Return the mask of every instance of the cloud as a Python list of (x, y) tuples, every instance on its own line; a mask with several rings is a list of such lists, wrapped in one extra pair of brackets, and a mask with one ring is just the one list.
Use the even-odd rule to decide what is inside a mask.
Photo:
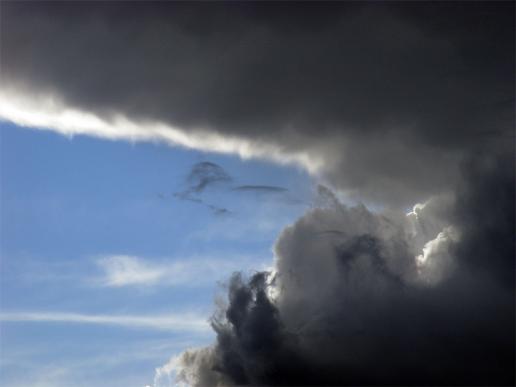
[(92, 314), (86, 314), (59, 312), (29, 312), (23, 311), (9, 312), (5, 311), (0, 314), (0, 321), (7, 323), (25, 322), (40, 323), (62, 323), (85, 324), (108, 325), (131, 328), (172, 331), (177, 332), (209, 332), (209, 325), (204, 317), (191, 314), (176, 314), (147, 316), (133, 315), (114, 315)]
[[(302, 4), (240, 3), (85, 4), (2, 2), (2, 92), (0, 96), (0, 116), (21, 125), (46, 128), (66, 134), (86, 134), (112, 139), (164, 142), (175, 145), (299, 165), (330, 186), (319, 190), (317, 205), (280, 234), (275, 246), (275, 265), (272, 271), (230, 278), (227, 304), (211, 320), (217, 339), (211, 347), (186, 352), (173, 363), (180, 378), (192, 385), (514, 385), (514, 144), (511, 140), (514, 127), (514, 3), (306, 3)], [(374, 213), (362, 205), (348, 207), (339, 202), (341, 197), (373, 203), (386, 211)], [(408, 215), (400, 210), (419, 202)], [(150, 279), (157, 274), (145, 266)], [(204, 188), (201, 180), (191, 186)]]
[(255, 259), (250, 258), (229, 256), (223, 259), (219, 258), (203, 258), (193, 257), (189, 259), (151, 259), (134, 256), (122, 255), (108, 255), (97, 260), (97, 264), (103, 273), (98, 277), (90, 280), (91, 284), (112, 287), (138, 286), (142, 287), (165, 286), (180, 286), (195, 287), (214, 283), (235, 271), (243, 270), (262, 269), (266, 266)]
[[(217, 336), (216, 343), (204, 349), (188, 351), (174, 361), (173, 370), (181, 382), (194, 386), (215, 385), (511, 385), (514, 381), (514, 233), (514, 165), (510, 156), (493, 158), (481, 155), (467, 164), (466, 172), (453, 197), (437, 197), (425, 204), (418, 205), (407, 215), (391, 210), (380, 213), (371, 212), (363, 206), (347, 207), (335, 198), (310, 211), (282, 232), (275, 245), (276, 263), (271, 271), (258, 273), (248, 278), (235, 274), (230, 278), (227, 303), (212, 318), (211, 324)], [(326, 189), (320, 189), (327, 199), (333, 194)], [(320, 235), (326, 230), (338, 231)]]
[(232, 191), (243, 194), (252, 194), (259, 195), (260, 198), (265, 199), (265, 198), (278, 201), (287, 204), (291, 204), (304, 205), (309, 204), (290, 193), (290, 189), (283, 187), (279, 186), (265, 185), (241, 185), (236, 187), (232, 188)]
[[(113, 387), (136, 386), (143, 387), (149, 380), (149, 375), (141, 374), (142, 365), (162, 361), (169, 356), (171, 352), (178, 352), (186, 347), (206, 343), (210, 337), (203, 332), (198, 332), (175, 334), (169, 340), (165, 336), (171, 333), (167, 331), (155, 333), (150, 336), (128, 332), (126, 337), (131, 339), (113, 342), (112, 340), (99, 340), (95, 337), (88, 336), (84, 342), (78, 347), (74, 341), (62, 340), (62, 332), (58, 329), (49, 331), (44, 335), (39, 335), (31, 341), (31, 348), (3, 351), (2, 356), (2, 384), (16, 387), (39, 386), (56, 387), (75, 386), (79, 387), (90, 386), (108, 386)], [(41, 361), (41, 358), (53, 358), (52, 362)], [(23, 365), (23, 373), (19, 373), (20, 365)], [(73, 352), (77, 356), (68, 356)], [(49, 332), (55, 336), (49, 337)]]
[(300, 7), (290, 4), (193, 4), (171, 3), (140, 5), (120, 3), (109, 5), (2, 3), (2, 77), (1, 116), (20, 125), (49, 128), (63, 133), (96, 135), (106, 138), (139, 141), (160, 141), (187, 147), (297, 164), (328, 181), (332, 186), (355, 197), (403, 207), (449, 189), (457, 179), (461, 160), (479, 147), (490, 150), (505, 146), (513, 127), (514, 41), (513, 3), (447, 4), (443, 6), (378, 3), (350, 3), (306, 4)]
[[(219, 376), (209, 371), (204, 374), (186, 375), (192, 369), (202, 369), (209, 370), (213, 365), (211, 361), (214, 351), (210, 348), (199, 348), (187, 351), (178, 356), (174, 356), (164, 365), (156, 369), (154, 378), (153, 387), (167, 387), (173, 385), (181, 386), (181, 383), (176, 384), (178, 376), (186, 380), (194, 379), (198, 385), (207, 386), (214, 386), (218, 385), (223, 381), (223, 377)], [(187, 367), (182, 367), (177, 376), (177, 372), (181, 364), (186, 364), (190, 365)]]
[(66, 383), (62, 383), (65, 378), (70, 376), (70, 371), (66, 368), (53, 365), (47, 365), (41, 368), (36, 376), (34, 375), (25, 373), (20, 380), (14, 381), (8, 384), (14, 387), (25, 387), (29, 385), (35, 387), (63, 387), (69, 385)]
[(459, 239), (456, 232), (453, 227), (448, 227), (438, 234), (436, 238), (426, 243), (422, 250), (422, 253), (416, 257), (416, 261), (419, 271), (419, 275), (429, 282), (438, 282), (442, 280), (444, 276), (449, 275), (453, 265), (453, 257), (451, 253), (451, 246)]
[[(109, 256), (99, 260), (98, 265), (105, 271), (105, 277), (102, 281), (103, 286), (108, 286), (117, 287), (131, 285), (154, 285), (158, 282), (163, 280), (164, 277), (174, 271), (173, 268), (161, 267), (158, 265), (152, 265), (137, 257), (122, 255), (117, 255), (113, 256)], [(177, 277), (177, 273), (171, 277), (173, 278)]]
[(185, 200), (204, 205), (212, 211), (216, 215), (226, 215), (232, 212), (224, 207), (220, 207), (213, 204), (207, 203), (202, 199), (198, 195), (205, 191), (205, 190), (214, 186), (223, 185), (232, 181), (232, 179), (222, 167), (217, 164), (212, 162), (204, 161), (193, 165), (186, 179), (187, 187), (183, 191), (174, 193), (173, 196), (181, 200)]
[(266, 185), (242, 185), (234, 188), (231, 190), (238, 191), (248, 192), (269, 193), (283, 193), (288, 192), (288, 189), (283, 187)]
[[(226, 208), (211, 204), (202, 199), (200, 195), (210, 188), (221, 188), (227, 190), (233, 179), (220, 165), (212, 162), (204, 161), (193, 165), (186, 179), (186, 188), (179, 192), (172, 193), (174, 198), (189, 201), (203, 205), (210, 209), (216, 215), (227, 215), (233, 212)], [(279, 198), (287, 203), (296, 204), (303, 203), (299, 200), (288, 195), (289, 190), (283, 187), (267, 185), (240, 185), (229, 189), (233, 192), (242, 193), (252, 193), (264, 195), (275, 195)], [(164, 194), (159, 194), (159, 199), (165, 199)]]
[(132, 119), (121, 113), (104, 117), (93, 112), (69, 106), (57, 96), (36, 94), (22, 94), (18, 88), (3, 87), (0, 93), (0, 119), (12, 122), (20, 126), (30, 128), (55, 131), (66, 136), (85, 135), (111, 140), (162, 142), (172, 146), (181, 146), (187, 148), (226, 154), (235, 154), (244, 159), (255, 158), (268, 159), (283, 164), (291, 164), (303, 166), (309, 171), (315, 172), (322, 161), (317, 158), (304, 153), (293, 153), (283, 152), (278, 146), (271, 144), (256, 144), (244, 138), (233, 136), (221, 135), (205, 129), (191, 130), (185, 130), (160, 121), (145, 119)]
[(205, 162), (196, 163), (192, 168), (187, 178), (190, 192), (200, 193), (210, 186), (217, 184), (230, 182), (232, 179), (222, 167), (213, 162), (203, 161)]

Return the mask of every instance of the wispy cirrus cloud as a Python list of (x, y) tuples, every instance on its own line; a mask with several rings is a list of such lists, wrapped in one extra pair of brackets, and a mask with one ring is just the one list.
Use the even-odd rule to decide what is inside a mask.
[(278, 186), (264, 185), (242, 185), (236, 187), (232, 189), (233, 191), (248, 192), (272, 193), (283, 193), (288, 192), (288, 189), (283, 187)]
[(97, 261), (97, 265), (104, 271), (103, 276), (99, 281), (103, 286), (117, 287), (129, 285), (152, 285), (163, 280), (167, 274), (172, 274), (168, 268), (150, 264), (135, 256), (118, 255), (101, 258)]
[(18, 311), (17, 311), (12, 312), (4, 312), (0, 313), (0, 322), (4, 323), (9, 322), (59, 323), (87, 324), (119, 326), (120, 327), (183, 332), (208, 332), (210, 328), (206, 318), (192, 313), (165, 314), (155, 315), (118, 315), (96, 314), (88, 314), (61, 312)]
[[(233, 213), (230, 209), (206, 202), (200, 195), (208, 189), (217, 187), (222, 189), (227, 192), (258, 195), (262, 198), (267, 196), (288, 204), (308, 204), (290, 194), (289, 188), (274, 185), (254, 184), (237, 185), (232, 187), (228, 186), (234, 180), (226, 170), (218, 164), (207, 161), (203, 161), (193, 165), (185, 181), (186, 187), (181, 191), (172, 194), (176, 199), (185, 200), (204, 205), (208, 208), (216, 215), (227, 215)], [(162, 194), (157, 194), (160, 199), (166, 199), (166, 195)]]
[[(75, 348), (76, 343), (65, 340), (58, 340), (60, 336), (60, 331), (54, 330), (50, 334), (56, 336), (41, 335), (33, 341), (30, 349), (3, 351), (0, 369), (0, 384), (12, 387), (40, 387), (101, 386), (118, 387), (137, 386), (142, 387), (150, 382), (150, 374), (142, 375), (139, 368), (140, 364), (157, 364), (170, 357), (170, 353), (178, 353), (185, 348), (197, 347), (208, 342), (211, 338), (203, 332), (183, 332), (179, 335), (166, 331), (160, 333), (157, 338), (136, 339), (133, 332), (129, 333), (131, 339), (120, 342), (114, 342), (88, 339), (80, 345), (80, 349)], [(72, 352), (78, 350), (78, 356), (58, 356), (60, 354)], [(13, 374), (12, 369), (18, 369), (23, 363), (23, 374)], [(41, 361), (42, 357), (48, 358), (50, 356), (56, 356), (51, 363)], [(48, 345), (53, 339), (59, 342)]]
[(109, 255), (98, 259), (96, 263), (102, 272), (99, 277), (93, 280), (93, 284), (109, 287), (140, 286), (201, 286), (205, 284), (211, 284), (233, 272), (240, 270), (263, 269), (267, 264), (248, 257), (208, 258), (195, 258), (178, 260), (164, 259), (152, 259), (128, 255)]
[(221, 184), (229, 183), (232, 179), (222, 167), (214, 163), (205, 161), (195, 164), (192, 168), (186, 180), (187, 184), (187, 188), (180, 192), (173, 193), (174, 197), (181, 200), (185, 200), (204, 205), (212, 211), (216, 215), (226, 215), (232, 212), (224, 207), (221, 207), (206, 202), (198, 196), (201, 193), (211, 186)]

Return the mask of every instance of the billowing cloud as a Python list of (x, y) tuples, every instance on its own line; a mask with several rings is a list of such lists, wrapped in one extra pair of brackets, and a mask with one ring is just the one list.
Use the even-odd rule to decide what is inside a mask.
[[(216, 385), (511, 385), (514, 381), (514, 234), (514, 166), (505, 159), (484, 159), (474, 161), (454, 198), (437, 198), (423, 205), (418, 205), (407, 215), (395, 212), (373, 213), (363, 206), (347, 207), (334, 198), (322, 206), (311, 210), (281, 233), (275, 247), (276, 262), (273, 271), (258, 273), (248, 279), (236, 274), (230, 280), (227, 304), (212, 318), (212, 326), (217, 334), (217, 342), (211, 347), (186, 352), (175, 360), (173, 370), (180, 380), (194, 386)], [(323, 195), (330, 196), (330, 191), (322, 189)]]
[(436, 238), (426, 243), (422, 250), (422, 253), (416, 257), (416, 263), (419, 269), (419, 275), (425, 280), (429, 282), (436, 282), (440, 281), (452, 271), (453, 257), (450, 250), (453, 243), (457, 241), (458, 237), (456, 232), (453, 227), (448, 227), (438, 234)]
[[(199, 149), (297, 164), (327, 183), (330, 188), (320, 188), (318, 205), (281, 233), (275, 245), (275, 269), (246, 278), (235, 274), (229, 282), (228, 303), (211, 320), (218, 339), (211, 348), (188, 351), (162, 370), (166, 375), (173, 367), (180, 379), (194, 385), (514, 385), (514, 81), (514, 4), (509, 2), (397, 3), (152, 3), (2, 3), (1, 7), (2, 36), (0, 116), (21, 125), (46, 128), (69, 134), (86, 134), (112, 139), (159, 141)], [(341, 195), (376, 204), (383, 212), (374, 212), (361, 205), (349, 207), (340, 203)], [(399, 210), (419, 202), (408, 215)], [(200, 181), (191, 186), (202, 191), (206, 185)]]
[(512, 132), (514, 68), (513, 3), (453, 3), (440, 6), (380, 3), (277, 4), (179, 3), (141, 4), (13, 3), (2, 3), (2, 117), (22, 125), (46, 127), (60, 131), (134, 140), (157, 140), (202, 149), (297, 163), (319, 174), (340, 190), (369, 199), (404, 206), (444, 190), (457, 178), (461, 157), (480, 146), (490, 149), (502, 146)]

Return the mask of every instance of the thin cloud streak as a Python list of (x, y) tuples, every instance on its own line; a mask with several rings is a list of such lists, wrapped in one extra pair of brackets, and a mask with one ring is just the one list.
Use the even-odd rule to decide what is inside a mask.
[[(288, 189), (280, 186), (259, 184), (250, 184), (228, 187), (227, 185), (234, 180), (226, 171), (223, 167), (213, 162), (205, 161), (194, 164), (191, 169), (186, 180), (186, 189), (172, 194), (176, 199), (190, 201), (199, 204), (204, 205), (212, 211), (214, 215), (227, 215), (233, 213), (230, 209), (209, 203), (200, 197), (208, 188), (221, 188), (226, 191), (243, 194), (254, 194), (262, 196), (267, 195), (291, 204), (300, 204), (304, 202), (291, 196)], [(159, 199), (166, 199), (163, 194), (158, 194)]]
[(127, 315), (80, 314), (78, 313), (56, 312), (20, 312), (4, 312), (0, 314), (0, 322), (11, 322), (18, 323), (22, 322), (45, 323), (62, 323), (85, 324), (106, 325), (119, 326), (129, 328), (135, 328), (166, 331), (206, 333), (210, 331), (210, 326), (205, 318), (192, 314), (174, 314), (149, 316)]
[(205, 285), (221, 279), (235, 271), (257, 269), (262, 269), (267, 265), (254, 259), (238, 257), (229, 257), (225, 259), (215, 258), (196, 258), (177, 260), (154, 260), (136, 256), (122, 255), (110, 255), (98, 259), (96, 263), (102, 271), (102, 275), (92, 281), (93, 284), (108, 287), (141, 286), (147, 287), (154, 286), (185, 286), (192, 287)]
[(283, 193), (288, 192), (288, 189), (283, 187), (278, 186), (262, 185), (241, 185), (243, 186), (239, 186), (232, 189), (234, 191), (252, 192), (267, 193)]

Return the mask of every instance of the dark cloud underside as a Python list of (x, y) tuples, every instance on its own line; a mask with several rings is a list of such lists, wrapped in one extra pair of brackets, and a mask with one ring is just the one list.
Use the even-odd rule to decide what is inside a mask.
[[(257, 273), (247, 281), (237, 274), (230, 280), (228, 305), (212, 319), (217, 341), (213, 348), (183, 357), (180, 377), (194, 386), (211, 385), (453, 385), (513, 385), (515, 372), (514, 331), (515, 304), (514, 287), (514, 169), (506, 159), (472, 160), (453, 206), (448, 205), (446, 218), (461, 234), (461, 239), (447, 241), (447, 247), (453, 255), (453, 269), (437, 283), (429, 286), (419, 282), (410, 244), (399, 220), (394, 217), (388, 222), (381, 216), (370, 212), (363, 207), (349, 208), (338, 203), (311, 211), (282, 233), (276, 245), (277, 259), (275, 273)], [(428, 222), (443, 208), (442, 204), (428, 206), (419, 215), (419, 222)], [(340, 227), (340, 232), (321, 240), (318, 230), (328, 222)], [(432, 257), (443, 270), (445, 255)]]
[(135, 119), (157, 119), (180, 127), (187, 131), (200, 127), (261, 142), (276, 144), (286, 152), (308, 152), (323, 157), (322, 172), (334, 186), (373, 200), (405, 205), (447, 188), (457, 177), (459, 163), (464, 154), (478, 148), (499, 148), (511, 131), (514, 77), (514, 7), (512, 2), (398, 3), (195, 3), (57, 3), (3, 2), (2, 7), (2, 77), (8, 86), (55, 93), (71, 105), (106, 115), (121, 112)]

